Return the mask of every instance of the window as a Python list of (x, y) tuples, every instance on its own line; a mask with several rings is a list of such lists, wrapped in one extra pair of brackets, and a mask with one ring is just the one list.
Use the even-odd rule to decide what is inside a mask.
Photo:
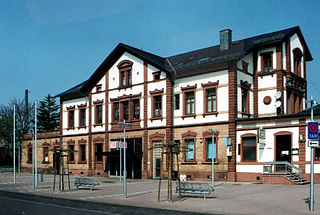
[(26, 162), (31, 163), (32, 161), (32, 146), (29, 146), (28, 151), (28, 161)]
[(256, 161), (256, 138), (255, 136), (252, 136), (248, 137), (243, 137), (242, 140), (242, 159), (244, 161)]
[(132, 85), (132, 67), (133, 63), (131, 61), (127, 60), (122, 60), (117, 66), (119, 70), (119, 86), (122, 87), (127, 87)]
[(160, 95), (156, 96), (154, 96), (153, 99), (153, 107), (154, 105), (153, 112), (153, 117), (161, 117), (162, 115), (162, 96)]
[(181, 109), (180, 108), (180, 95), (179, 94), (175, 94), (174, 97), (175, 101), (174, 105), (175, 103), (175, 110)]
[(314, 155), (315, 153), (315, 160), (320, 160), (320, 148), (314, 148), (315, 152)]
[(242, 113), (249, 113), (249, 98), (248, 91), (247, 89), (243, 89), (242, 87), (241, 92), (241, 96), (242, 100), (241, 98), (242, 104), (241, 109)]
[(212, 112), (216, 112), (216, 88), (208, 88), (210, 89), (206, 89), (206, 112), (208, 113)]
[(74, 110), (69, 110), (68, 113), (68, 128), (74, 128)]
[(242, 61), (242, 65), (243, 71), (244, 73), (248, 73), (248, 63), (244, 61)]
[[(206, 157), (206, 161), (212, 161), (212, 149), (213, 151), (212, 144), (212, 138), (206, 138), (207, 148), (206, 147), (207, 152)], [(217, 158), (216, 154), (217, 155), (216, 139), (215, 137), (214, 139), (214, 160), (215, 162)]]
[(70, 162), (74, 162), (74, 145), (68, 145), (69, 152), (68, 161)]
[(133, 117), (134, 121), (135, 119), (139, 119), (140, 117), (140, 106), (139, 99), (135, 99), (134, 101), (133, 99)]
[(262, 60), (262, 64), (261, 69), (262, 67), (262, 72), (263, 72), (267, 73), (271, 71), (273, 66), (272, 65), (272, 52), (266, 52), (268, 53), (263, 53), (261, 54)]
[(156, 80), (160, 80), (160, 72), (157, 72), (153, 73), (153, 79)]
[(118, 103), (113, 103), (113, 121), (119, 121), (119, 103), (117, 102)]
[(103, 145), (102, 143), (98, 143), (96, 144), (95, 145), (95, 155), (96, 161), (100, 162), (104, 159), (102, 159)]
[(193, 161), (194, 159), (194, 139), (186, 139), (185, 142), (186, 148), (187, 146), (186, 157), (186, 161)]
[(300, 49), (299, 48), (295, 48), (293, 51), (294, 59), (294, 74), (301, 76), (301, 63), (302, 53)]
[(120, 71), (120, 87), (127, 87), (132, 85), (132, 75), (131, 68), (126, 70)]
[(85, 108), (81, 108), (80, 110), (79, 108), (79, 127), (85, 127), (86, 125), (86, 110)]
[(48, 152), (48, 147), (43, 147), (43, 162), (48, 163), (49, 161), (49, 152), (48, 154), (49, 150)]
[(79, 148), (80, 148), (79, 153), (79, 161), (81, 162), (86, 161), (86, 145), (85, 144), (81, 144)]
[(102, 105), (96, 105), (96, 124), (102, 124)]
[(129, 102), (128, 101), (124, 101), (122, 102), (123, 110), (123, 119), (128, 120), (129, 120)]
[(96, 92), (100, 92), (102, 87), (102, 85), (100, 84), (96, 86)]
[(192, 92), (186, 92), (185, 95), (185, 113), (186, 115), (190, 114), (194, 114), (195, 112), (195, 98), (193, 90)]
[(287, 110), (287, 114), (292, 114), (293, 112), (292, 107), (291, 96), (291, 92), (287, 91), (287, 102), (286, 106)]

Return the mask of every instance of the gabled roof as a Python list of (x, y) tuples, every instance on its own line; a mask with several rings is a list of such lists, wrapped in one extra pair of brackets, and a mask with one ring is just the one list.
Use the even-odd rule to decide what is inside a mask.
[(220, 45), (218, 45), (194, 51), (173, 56), (168, 58), (170, 61), (176, 72), (176, 78), (181, 78), (187, 76), (186, 70), (191, 70), (204, 64), (215, 64), (229, 61), (238, 60), (240, 59), (257, 47), (267, 43), (274, 42), (282, 42), (296, 33), (298, 34), (306, 48), (305, 52), (307, 61), (313, 60), (311, 54), (306, 44), (299, 27), (297, 26), (295, 27), (275, 32), (265, 34), (245, 39), (232, 42), (231, 48), (227, 50), (220, 51)]
[(172, 81), (176, 79), (188, 76), (197, 75), (207, 72), (200, 69), (204, 66), (217, 65), (231, 61), (238, 60), (240, 59), (250, 52), (262, 45), (275, 42), (282, 42), (297, 33), (302, 43), (305, 47), (306, 60), (311, 61), (312, 57), (301, 32), (300, 28), (297, 26), (283, 30), (265, 34), (232, 42), (231, 47), (227, 50), (220, 50), (220, 45), (218, 45), (189, 52), (165, 58), (121, 43), (113, 50), (92, 75), (88, 80), (56, 96), (65, 99), (76, 98), (87, 94), (103, 76), (108, 69), (113, 65), (124, 52), (127, 52), (139, 58), (144, 60), (148, 63), (165, 72), (169, 75)]

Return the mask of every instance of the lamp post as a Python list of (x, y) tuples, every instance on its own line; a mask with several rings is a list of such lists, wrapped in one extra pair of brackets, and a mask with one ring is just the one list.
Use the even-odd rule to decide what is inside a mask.
[(215, 185), (214, 174), (214, 134), (218, 131), (211, 129), (208, 131), (212, 133), (212, 151), (211, 149), (212, 155), (211, 163), (212, 169), (212, 187), (216, 186)]
[(127, 198), (127, 183), (126, 178), (127, 178), (126, 161), (126, 144), (127, 146), (126, 141), (126, 132), (125, 134), (126, 125), (131, 125), (131, 123), (126, 123), (124, 118), (124, 121), (123, 122), (119, 122), (118, 124), (123, 125), (124, 135), (124, 154), (123, 152), (124, 159), (123, 176), (123, 188), (124, 198)]
[(13, 115), (13, 160), (14, 176), (14, 185), (16, 182), (16, 154), (15, 147), (16, 147), (15, 145), (16, 141), (15, 143), (16, 139), (15, 132), (15, 111), (16, 107), (14, 104)]

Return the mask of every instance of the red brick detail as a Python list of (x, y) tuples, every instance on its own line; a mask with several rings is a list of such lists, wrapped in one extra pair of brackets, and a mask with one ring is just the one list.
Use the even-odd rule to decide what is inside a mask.
[[(306, 143), (306, 136), (305, 138), (306, 130), (306, 126), (300, 126), (299, 129), (299, 161), (305, 162), (306, 151), (305, 147)], [(303, 164), (301, 165), (299, 165), (299, 167), (302, 171), (302, 173), (305, 173), (305, 165)], [(306, 123), (305, 119), (299, 119), (299, 124), (304, 124)], [(300, 139), (300, 137), (302, 134), (302, 139)]]
[(236, 174), (235, 176), (236, 168), (236, 126), (235, 119), (237, 116), (237, 66), (236, 62), (230, 62), (228, 65), (228, 79), (229, 85), (228, 83), (229, 89), (229, 127), (228, 132), (232, 142), (232, 157), (228, 159), (228, 181), (236, 181)]
[(63, 127), (63, 103), (60, 98), (60, 125), (59, 134), (62, 135)]
[(148, 178), (148, 141), (149, 143), (148, 138), (148, 130), (144, 130), (143, 133), (143, 165), (142, 170), (143, 168), (142, 174), (142, 178), (144, 178), (144, 179)]
[(256, 50), (253, 54), (253, 65), (254, 69), (253, 84), (253, 117), (258, 117), (258, 78), (257, 61), (257, 55)]
[(166, 127), (167, 125), (166, 132), (166, 141), (168, 142), (172, 142), (173, 140), (173, 85), (167, 73), (166, 82)]
[(281, 96), (280, 100), (281, 102), (281, 106), (277, 111), (277, 115), (283, 115), (284, 113), (284, 98), (283, 94), (284, 90), (283, 81), (284, 74), (283, 70), (277, 70), (276, 74), (277, 76), (277, 91), (280, 91), (282, 96)]
[(143, 118), (144, 122), (143, 125), (145, 126), (143, 126), (146, 130), (147, 126), (148, 116), (147, 114), (148, 102), (148, 87), (147, 83), (148, 83), (147, 77), (148, 77), (147, 71), (148, 69), (147, 64), (148, 63), (144, 62), (144, 120)]
[(287, 72), (291, 72), (291, 62), (290, 47), (290, 40), (287, 40), (285, 44), (286, 48), (286, 70)]
[(264, 174), (263, 176), (262, 174), (262, 180), (263, 184), (282, 184), (286, 185), (284, 184), (290, 185), (295, 184), (295, 183), (287, 178), (285, 174), (283, 175)]
[(92, 133), (91, 135), (92, 129), (92, 95), (90, 90), (89, 95), (89, 127), (88, 144), (88, 174), (89, 176), (92, 175)]
[(107, 133), (108, 129), (109, 122), (108, 120), (108, 116), (109, 108), (108, 110), (109, 104), (109, 82), (108, 84), (109, 76), (109, 71), (107, 71), (105, 77), (105, 130)]
[(261, 173), (238, 173), (240, 172), (236, 173), (236, 178), (238, 182), (251, 182), (262, 183), (263, 178)]

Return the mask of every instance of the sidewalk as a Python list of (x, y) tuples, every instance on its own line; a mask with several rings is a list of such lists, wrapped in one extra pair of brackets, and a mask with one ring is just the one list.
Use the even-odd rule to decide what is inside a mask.
[[(32, 189), (30, 174), (22, 173), (21, 176), (17, 176), (17, 183), (13, 184), (13, 173), (0, 173), (0, 190), (4, 190), (18, 192), (72, 199), (128, 205), (146, 207), (167, 209), (183, 211), (188, 211), (208, 213), (231, 214), (320, 214), (320, 185), (315, 185), (315, 212), (309, 212), (308, 205), (304, 200), (309, 197), (309, 185), (270, 185), (246, 183), (235, 183), (217, 182), (214, 192), (204, 200), (201, 195), (183, 196), (182, 202), (178, 200), (178, 194), (173, 191), (173, 203), (167, 202), (167, 185), (166, 181), (162, 181), (161, 194), (161, 201), (158, 203), (158, 180), (144, 180), (128, 179), (127, 190), (128, 194), (128, 198), (123, 198), (122, 193), (122, 184), (119, 183), (119, 178), (93, 178), (100, 183), (96, 190), (90, 191), (90, 189), (77, 189), (73, 186), (75, 177), (71, 176), (71, 191), (68, 191), (67, 180), (65, 179), (65, 192), (52, 192), (53, 182), (53, 175), (44, 175), (44, 181), (40, 183), (36, 190)], [(173, 184), (175, 190), (175, 181)]]

